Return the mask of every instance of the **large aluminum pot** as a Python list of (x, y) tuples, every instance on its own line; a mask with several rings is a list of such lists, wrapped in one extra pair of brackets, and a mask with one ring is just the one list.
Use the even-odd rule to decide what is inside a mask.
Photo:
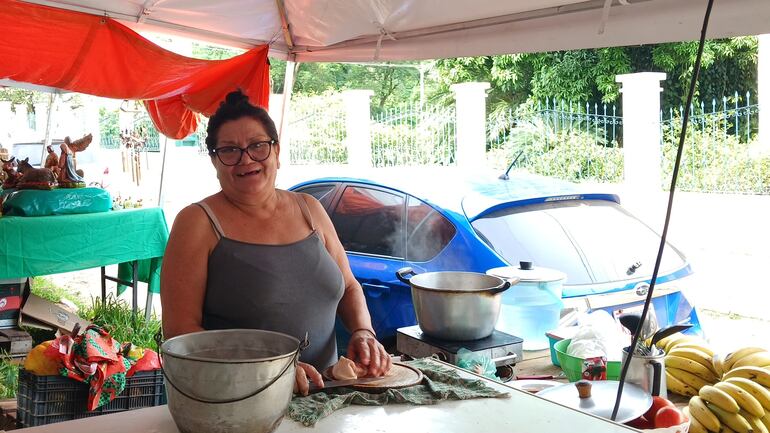
[(252, 329), (229, 329), (197, 332), (174, 337), (164, 342), (160, 348), (168, 398), (169, 410), (180, 432), (185, 433), (268, 433), (275, 430), (283, 418), (292, 396), (298, 354), (302, 347), (296, 338), (282, 333)]
[(501, 293), (519, 281), (515, 279), (506, 281), (498, 277), (472, 272), (430, 272), (417, 275), (409, 268), (403, 268), (396, 272), (397, 278), (411, 286), (412, 299), (418, 323), (424, 334), (435, 338), (456, 341), (476, 340), (487, 337), (493, 332), (499, 316), (501, 305)]

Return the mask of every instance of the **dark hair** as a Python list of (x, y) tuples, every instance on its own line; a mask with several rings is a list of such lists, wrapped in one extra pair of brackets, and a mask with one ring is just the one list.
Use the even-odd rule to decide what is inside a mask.
[(215, 149), (218, 137), (219, 130), (224, 123), (246, 117), (250, 117), (259, 122), (266, 131), (269, 137), (277, 142), (278, 140), (278, 134), (274, 122), (264, 108), (252, 105), (248, 100), (248, 96), (239, 89), (228, 94), (215, 113), (210, 117), (207, 128), (206, 144), (209, 154)]

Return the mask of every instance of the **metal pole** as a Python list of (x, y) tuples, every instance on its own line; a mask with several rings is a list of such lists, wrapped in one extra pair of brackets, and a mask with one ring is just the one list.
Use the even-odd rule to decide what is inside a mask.
[(164, 200), (163, 191), (165, 168), (166, 170), (166, 157), (168, 150), (168, 137), (164, 136), (163, 152), (162, 161), (161, 172), (160, 177), (158, 195), (158, 207), (163, 208)]
[(58, 93), (53, 92), (49, 96), (49, 101), (47, 115), (46, 126), (46, 130), (45, 134), (44, 141), (41, 152), (41, 165), (44, 165), (47, 155), (47, 146), (51, 144), (52, 138), (52, 118)]

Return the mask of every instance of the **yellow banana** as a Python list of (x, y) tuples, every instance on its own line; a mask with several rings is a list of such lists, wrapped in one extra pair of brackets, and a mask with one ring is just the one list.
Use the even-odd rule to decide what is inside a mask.
[(759, 420), (765, 425), (769, 432), (770, 430), (770, 412), (767, 412), (765, 416)]
[(671, 336), (667, 339), (666, 340), (664, 345), (659, 347), (664, 348), (664, 351), (668, 352), (668, 351), (672, 345), (674, 343), (681, 340), (683, 341), (688, 337), (683, 334), (679, 333)]
[(690, 420), (689, 433), (708, 433), (708, 430), (696, 419), (690, 414), (689, 406), (687, 406), (682, 408), (682, 413)]
[(770, 370), (758, 367), (750, 366), (746, 366), (744, 367), (740, 367), (727, 371), (723, 377), (724, 380), (734, 377), (742, 377), (755, 382), (765, 387), (770, 388)]
[(764, 409), (758, 400), (742, 388), (729, 382), (721, 382), (713, 386), (724, 391), (732, 397), (733, 397), (740, 407), (743, 410), (754, 416), (761, 418), (765, 415)]
[(714, 372), (709, 368), (700, 363), (687, 358), (671, 355), (667, 355), (664, 362), (667, 368), (669, 367), (686, 371), (696, 375), (700, 377), (708, 382), (713, 383), (717, 382), (718, 380)]
[(720, 421), (722, 424), (726, 425), (730, 428), (739, 433), (755, 433), (748, 421), (739, 414), (729, 413), (718, 407), (710, 404), (707, 404), (708, 409), (712, 411)]
[(725, 371), (729, 371), (733, 366), (736, 362), (745, 357), (752, 354), (765, 351), (765, 349), (757, 347), (744, 347), (728, 354), (724, 359)]
[(713, 370), (716, 373), (717, 377), (722, 377), (725, 372), (723, 359), (721, 355), (715, 353), (712, 357), (712, 364)]
[(770, 390), (748, 379), (740, 377), (733, 377), (725, 380), (726, 382), (731, 383), (742, 388), (756, 398), (765, 410), (766, 413), (770, 412)]
[(674, 345), (676, 346), (671, 350), (680, 349), (695, 349), (706, 354), (710, 358), (714, 356), (715, 352), (711, 348), (707, 346), (705, 342), (691, 341), (685, 341), (685, 342)]
[(712, 363), (712, 356), (699, 349), (687, 347), (682, 347), (680, 344), (670, 351), (666, 356), (679, 356), (697, 362), (712, 371), (716, 377), (717, 374)]
[(701, 341), (700, 337), (691, 336), (682, 334), (675, 338), (674, 338), (666, 344), (666, 348), (663, 350), (667, 353), (678, 345), (683, 344), (689, 342)]
[(691, 386), (686, 384), (676, 377), (671, 374), (667, 368), (666, 371), (666, 379), (667, 391), (673, 393), (684, 396), (690, 397), (698, 395), (698, 390)]
[(716, 414), (711, 411), (703, 400), (698, 396), (694, 396), (689, 401), (688, 407), (693, 419), (695, 419), (708, 430), (712, 432), (720, 432), (721, 422), (716, 415)]
[(665, 350), (666, 345), (673, 340), (673, 339), (683, 335), (681, 332), (679, 333), (673, 334), (664, 338), (660, 339), (656, 344), (656, 347)]
[(669, 368), (667, 365), (666, 371), (680, 381), (698, 391), (704, 386), (713, 384), (713, 382), (709, 382), (702, 378), (690, 372), (679, 369), (673, 368)]
[(741, 408), (735, 399), (728, 393), (714, 386), (706, 385), (699, 390), (699, 395), (702, 400), (717, 406), (730, 413), (738, 413)]
[(752, 366), (763, 367), (770, 364), (770, 352), (765, 351), (763, 352), (758, 352), (744, 357), (737, 361), (733, 364), (732, 368), (738, 368), (744, 366)]
[(761, 420), (761, 418), (753, 416), (745, 411), (741, 411), (739, 414), (749, 423), (755, 433), (770, 433), (767, 428)]

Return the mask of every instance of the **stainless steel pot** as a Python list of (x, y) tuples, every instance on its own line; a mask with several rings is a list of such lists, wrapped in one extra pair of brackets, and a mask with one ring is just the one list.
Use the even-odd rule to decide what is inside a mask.
[(492, 334), (499, 316), (501, 304), (501, 294), (512, 285), (517, 283), (519, 279), (505, 280), (498, 277), (472, 272), (432, 272), (416, 275), (411, 268), (403, 268), (396, 272), (397, 278), (411, 286), (411, 293), (418, 324), (425, 334), (435, 338), (456, 341), (474, 340), (484, 338)]

